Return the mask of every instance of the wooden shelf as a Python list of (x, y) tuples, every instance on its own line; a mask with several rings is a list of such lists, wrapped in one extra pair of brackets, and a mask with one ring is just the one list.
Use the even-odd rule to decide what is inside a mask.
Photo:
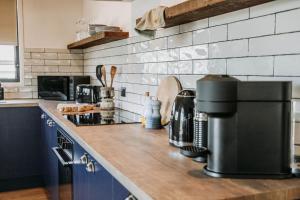
[[(165, 9), (165, 19), (166, 25), (164, 28), (170, 27), (195, 21), (215, 16), (235, 11), (246, 8), (265, 3), (270, 2), (275, 0), (189, 0), (179, 4)], [(140, 18), (136, 20), (137, 23), (142, 19)]]
[(79, 41), (73, 43), (68, 45), (68, 49), (83, 49), (88, 48), (94, 46), (103, 44), (108, 43), (119, 40), (125, 39), (129, 37), (129, 33), (127, 32), (99, 32), (94, 35)]

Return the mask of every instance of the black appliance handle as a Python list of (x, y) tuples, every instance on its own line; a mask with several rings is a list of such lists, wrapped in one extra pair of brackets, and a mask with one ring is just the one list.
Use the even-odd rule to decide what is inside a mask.
[(58, 150), (62, 148), (57, 147), (53, 147), (52, 149), (58, 159), (62, 165), (62, 166), (66, 167), (74, 164), (74, 162), (70, 161), (65, 161), (61, 155), (60, 154)]
[(102, 80), (102, 71), (101, 70), (103, 66), (104, 68), (104, 65), (100, 65), (96, 66), (96, 76), (97, 78), (100, 82), (103, 87), (105, 87), (105, 86)]

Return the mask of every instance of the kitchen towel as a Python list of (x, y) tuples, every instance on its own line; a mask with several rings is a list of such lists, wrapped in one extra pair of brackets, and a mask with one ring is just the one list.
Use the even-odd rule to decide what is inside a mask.
[(153, 32), (159, 28), (161, 28), (165, 26), (165, 19), (164, 14), (166, 8), (168, 8), (164, 6), (160, 6), (158, 7), (153, 9), (147, 12), (141, 19), (137, 24), (135, 29), (140, 33), (146, 33), (147, 35), (147, 31), (149, 33)]

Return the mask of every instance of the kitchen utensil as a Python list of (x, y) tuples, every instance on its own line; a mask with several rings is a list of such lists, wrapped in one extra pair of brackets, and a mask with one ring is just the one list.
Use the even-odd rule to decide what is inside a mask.
[(112, 87), (114, 78), (117, 72), (117, 67), (116, 66), (112, 66), (111, 69), (111, 73), (110, 71), (111, 76), (111, 80), (110, 87)]
[(78, 85), (76, 91), (76, 103), (80, 103), (97, 104), (99, 101), (100, 103), (100, 91), (101, 87), (99, 86), (92, 85), (86, 84), (80, 84), (82, 85)]
[(176, 97), (172, 107), (169, 127), (169, 143), (177, 147), (190, 146), (192, 146), (193, 142), (193, 127), (194, 105), (195, 91), (191, 90), (181, 90)]
[(102, 80), (102, 67), (104, 67), (104, 65), (98, 65), (96, 68), (96, 76), (97, 78), (100, 82), (103, 87), (105, 87), (105, 86)]
[(101, 69), (101, 73), (104, 81), (104, 87), (107, 87), (106, 74), (106, 67), (103, 65)]
[(170, 121), (172, 106), (175, 99), (177, 95), (182, 89), (181, 85), (179, 81), (176, 77), (172, 76), (168, 76), (168, 77), (162, 80), (158, 88), (157, 94), (156, 95), (158, 100), (161, 101), (161, 107), (160, 111), (161, 115), (161, 122), (163, 126), (167, 125)]
[(285, 81), (274, 81), (270, 82), (256, 81), (240, 81), (233, 77), (221, 75), (211, 75), (197, 81), (196, 98), (196, 111), (199, 113), (206, 113), (208, 118), (207, 160), (207, 164), (204, 168), (204, 173), (212, 177), (233, 178), (286, 178), (291, 177), (291, 159), (290, 146), (291, 136), (290, 132), (291, 128), (291, 107), (292, 83)]

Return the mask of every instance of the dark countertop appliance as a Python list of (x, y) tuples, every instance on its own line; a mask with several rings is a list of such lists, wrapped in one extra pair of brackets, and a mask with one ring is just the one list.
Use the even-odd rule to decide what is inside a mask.
[(99, 101), (100, 103), (100, 86), (91, 85), (87, 84), (79, 84), (81, 85), (77, 85), (76, 90), (76, 99), (75, 97), (76, 103), (80, 103), (97, 104)]
[(194, 105), (195, 91), (189, 90), (183, 90), (177, 95), (172, 108), (170, 121), (169, 128), (169, 143), (174, 146), (179, 147), (187, 146), (193, 144), (193, 120), (194, 114), (193, 116)]
[(80, 84), (90, 84), (90, 77), (88, 76), (39, 76), (37, 77), (38, 81), (38, 98), (41, 99), (51, 100), (64, 101), (75, 101), (76, 87)]
[(283, 178), (290, 177), (291, 173), (290, 162), (290, 156), (291, 100), (292, 82), (243, 82), (228, 76), (217, 76), (211, 75), (197, 81), (196, 102), (196, 113), (207, 113), (208, 121), (207, 165), (204, 170), (207, 175), (215, 177), (246, 178)]

